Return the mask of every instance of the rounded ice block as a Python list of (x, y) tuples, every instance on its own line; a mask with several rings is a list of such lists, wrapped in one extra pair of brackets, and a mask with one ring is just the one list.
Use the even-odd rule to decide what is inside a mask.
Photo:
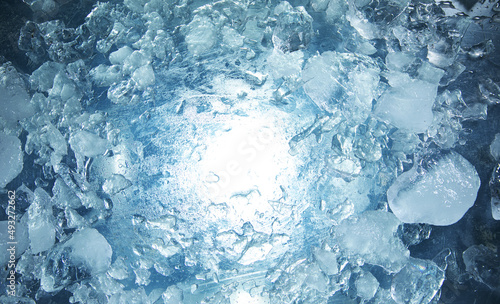
[(389, 205), (394, 214), (404, 223), (425, 223), (440, 226), (445, 226), (453, 224), (460, 220), (470, 207), (474, 204), (480, 184), (480, 180), (477, 172), (472, 164), (459, 154), (453, 151), (434, 160), (425, 169), (420, 165), (416, 165), (410, 170), (401, 174), (387, 192)]

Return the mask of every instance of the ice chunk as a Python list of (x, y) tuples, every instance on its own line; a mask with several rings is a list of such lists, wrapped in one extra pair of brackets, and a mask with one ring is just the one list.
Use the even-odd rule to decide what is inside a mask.
[(365, 300), (369, 300), (373, 298), (375, 295), (379, 286), (379, 283), (377, 279), (369, 272), (366, 271), (361, 273), (361, 275), (357, 278), (355, 282), (355, 286), (357, 291), (357, 295)]
[(327, 8), (330, 1), (331, 0), (311, 0), (311, 7), (312, 7), (314, 11), (318, 12), (319, 11), (325, 11)]
[(118, 257), (112, 265), (108, 271), (108, 274), (113, 278), (118, 280), (122, 280), (127, 279), (129, 275), (128, 268), (123, 257)]
[(174, 304), (183, 303), (183, 298), (184, 300), (182, 289), (174, 285), (170, 285), (165, 291), (162, 295), (163, 303), (166, 304)]
[(196, 56), (204, 53), (211, 49), (215, 44), (217, 38), (215, 26), (209, 18), (205, 16), (201, 16), (201, 17), (197, 15), (187, 26), (188, 32), (185, 38), (188, 48), (189, 52)]
[(337, 258), (337, 254), (333, 253), (333, 252), (318, 248), (314, 248), (313, 250), (313, 254), (316, 262), (320, 268), (324, 273), (328, 275), (332, 275), (337, 274), (339, 270), (338, 267)]
[(384, 93), (378, 100), (374, 113), (381, 119), (392, 124), (398, 128), (411, 132), (421, 133), (426, 131), (433, 121), (433, 114), (432, 109), (437, 93), (438, 86), (422, 80), (406, 80), (401, 83), (395, 84)]
[(116, 65), (108, 66), (101, 64), (91, 70), (89, 74), (95, 84), (100, 87), (110, 86), (121, 81), (123, 77), (121, 67)]
[(306, 271), (307, 275), (305, 281), (306, 285), (310, 288), (314, 289), (320, 292), (324, 292), (327, 290), (327, 286), (329, 281), (327, 276), (322, 272), (318, 265), (314, 264), (311, 264), (307, 266)]
[(72, 237), (63, 246), (71, 248), (71, 261), (75, 264), (82, 264), (93, 274), (101, 273), (107, 271), (111, 263), (112, 249), (106, 239), (96, 229), (90, 228), (84, 228), (84, 229), (74, 233)]
[(129, 55), (133, 53), (133, 49), (127, 46), (124, 46), (122, 47), (116, 51), (111, 53), (109, 56), (109, 61), (110, 59), (111, 64), (115, 65), (119, 65), (123, 64), (125, 60)]
[(17, 177), (23, 168), (23, 153), (21, 149), (21, 142), (17, 137), (0, 132), (0, 160), (1, 158), (0, 167), (0, 188), (3, 188), (16, 177)]
[(307, 12), (304, 7), (300, 6), (292, 9), (290, 5), (283, 5), (285, 1), (276, 7), (275, 12), (277, 15), (277, 24), (273, 32), (272, 40), (275, 48), (282, 50), (284, 52), (293, 52), (306, 47), (310, 41), (312, 36), (312, 17)]
[(83, 130), (72, 134), (70, 137), (69, 141), (71, 148), (74, 152), (84, 156), (93, 157), (102, 154), (106, 151), (107, 147), (107, 140), (104, 139), (95, 134)]
[(103, 191), (111, 195), (113, 195), (127, 188), (133, 184), (122, 175), (118, 174), (113, 174), (112, 177), (106, 180), (103, 185)]
[(354, 257), (358, 256), (364, 259), (366, 263), (380, 266), (391, 272), (397, 272), (404, 266), (409, 256), (409, 251), (405, 248), (400, 239), (396, 235), (400, 222), (392, 213), (381, 211), (366, 211), (358, 217), (345, 220), (335, 229), (335, 236), (338, 241), (339, 245), (350, 257)]
[(53, 196), (53, 200), (56, 206), (64, 210), (66, 207), (73, 208), (78, 208), (82, 205), (79, 199), (71, 189), (66, 184), (60, 177), (55, 180), (54, 185), (52, 189)]
[(434, 262), (425, 260), (414, 259), (412, 258), (404, 268), (394, 276), (391, 286), (391, 295), (395, 302), (399, 304), (423, 304), (430, 303), (441, 287), (444, 281), (445, 276), (445, 272), (437, 266)]
[(489, 287), (494, 290), (498, 289), (500, 286), (500, 259), (495, 251), (483, 245), (473, 245), (463, 252), (463, 259), (466, 267), (466, 271), (473, 276), (476, 281), (486, 284)]
[[(19, 216), (14, 226), (15, 230), (9, 229), (9, 225), (13, 223), (8, 220), (4, 221), (0, 221), (0, 267), (5, 266), (13, 258), (10, 256), (14, 255), (15, 256), (14, 260), (20, 257), (25, 251), (29, 247), (28, 226), (28, 215), (26, 214), (21, 217)], [(12, 248), (12, 244), (8, 244), (8, 242), (16, 242), (14, 251), (7, 251)], [(13, 231), (15, 234), (9, 234), (9, 231)]]
[(321, 108), (331, 111), (332, 108), (331, 103), (331, 98), (341, 90), (340, 86), (337, 79), (338, 77), (338, 72), (333, 65), (335, 58), (335, 53), (331, 52), (324, 52), (323, 54), (314, 56), (308, 60), (304, 68), (303, 72), (304, 90), (315, 103)]
[(34, 110), (30, 102), (30, 97), (27, 92), (25, 83), (15, 69), (9, 62), (0, 66), (0, 116), (8, 122), (11, 123), (15, 123), (19, 120), (32, 116), (34, 114)]
[(269, 72), (276, 78), (286, 77), (294, 75), (299, 75), (301, 71), (303, 62), (303, 57), (304, 55), (302, 51), (298, 51), (290, 53), (285, 53), (278, 49), (273, 49), (273, 51), (268, 58)]
[(132, 80), (135, 81), (137, 89), (142, 90), (146, 89), (149, 86), (153, 85), (155, 81), (155, 75), (152, 66), (148, 64), (146, 65), (141, 67), (135, 70), (132, 75)]
[(36, 188), (34, 192), (34, 200), (28, 209), (29, 223), (28, 227), (31, 249), (32, 253), (35, 254), (46, 251), (52, 247), (55, 242), (55, 228), (53, 222), (51, 198), (42, 188)]
[(425, 223), (435, 225), (444, 226), (453, 224), (460, 220), (470, 207), (474, 204), (480, 184), (480, 179), (474, 167), (458, 153), (452, 152), (436, 157), (432, 156), (423, 164), (416, 165), (410, 170), (400, 175), (388, 190), (387, 195), (390, 208), (401, 221), (407, 223)]
[(223, 41), (225, 44), (232, 48), (235, 48), (242, 47), (244, 43), (244, 37), (239, 34), (236, 30), (230, 27), (226, 26), (225, 25), (222, 29)]
[(500, 133), (497, 133), (494, 139), (490, 145), (490, 153), (496, 161), (499, 161), (500, 159)]
[(244, 251), (242, 256), (241, 257), (238, 261), (240, 264), (245, 265), (250, 265), (259, 261), (260, 261), (264, 260), (267, 255), (273, 248), (272, 244), (266, 243), (262, 243), (264, 244), (255, 244), (251, 246), (250, 246)]
[(495, 220), (500, 220), (500, 164), (497, 164), (494, 170), (493, 171), (489, 184), (491, 196), (491, 200), (490, 202), (491, 206), (492, 216)]
[(136, 50), (124, 59), (122, 70), (124, 74), (131, 74), (136, 70), (141, 67), (149, 64), (150, 62), (150, 57), (143, 51), (138, 51)]
[(377, 87), (379, 83), (379, 69), (376, 63), (370, 57), (358, 54), (349, 54), (332, 52), (328, 51), (310, 58), (305, 65), (302, 75), (304, 89), (308, 96), (322, 109), (334, 113), (336, 104), (342, 103), (346, 103), (345, 108), (351, 109), (355, 106), (359, 111), (352, 110), (344, 112), (349, 115), (351, 120), (355, 116), (361, 114), (363, 122), (371, 111), (372, 105), (372, 101), (375, 96)]
[(42, 92), (48, 92), (52, 88), (54, 79), (57, 74), (64, 68), (63, 64), (48, 61), (41, 65), (38, 69), (34, 71), (30, 77), (30, 84), (32, 88)]

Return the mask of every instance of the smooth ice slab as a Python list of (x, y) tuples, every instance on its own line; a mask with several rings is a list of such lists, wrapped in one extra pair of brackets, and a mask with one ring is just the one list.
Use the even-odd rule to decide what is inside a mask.
[(451, 225), (460, 220), (470, 207), (474, 204), (480, 184), (480, 179), (473, 165), (459, 154), (452, 152), (430, 160), (423, 165), (416, 165), (410, 170), (400, 175), (386, 193), (390, 207), (393, 212), (403, 223), (424, 223), (441, 226)]
[(0, 167), (0, 188), (3, 188), (16, 177), (22, 171), (23, 165), (23, 153), (21, 150), (21, 142), (17, 137), (13, 136), (0, 132), (0, 160), (1, 158)]

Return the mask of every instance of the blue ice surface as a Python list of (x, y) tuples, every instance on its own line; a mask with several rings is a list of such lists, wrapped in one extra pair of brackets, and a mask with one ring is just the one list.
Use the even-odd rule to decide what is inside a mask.
[[(442, 290), (444, 303), (458, 303), (456, 294), (462, 292), (462, 298), (489, 301), (495, 295), (477, 279), (464, 282), (465, 273), (460, 254), (471, 245), (484, 242), (495, 245), (494, 241), (476, 235), (476, 230), (498, 231), (498, 227), (489, 214), (489, 190), (487, 186), (494, 163), (485, 152), (498, 129), (498, 107), (480, 92), (477, 84), (491, 79), (498, 83), (498, 51), (487, 52), (477, 58), (471, 57), (478, 44), (491, 39), (495, 50), (499, 49), (498, 25), (489, 19), (472, 19), (465, 16), (447, 16), (437, 4), (403, 1), (349, 1), (337, 8), (342, 14), (315, 8), (321, 1), (290, 1), (290, 5), (281, 4), (282, 15), (272, 15), (278, 1), (168, 3), (168, 8), (152, 7), (164, 20), (163, 28), (171, 41), (135, 43), (154, 22), (154, 14), (147, 15), (135, 1), (98, 4), (103, 14), (84, 23), (94, 31), (74, 39), (83, 48), (73, 51), (72, 36), (64, 37), (64, 26), (52, 33), (48, 24), (40, 25), (47, 42), (45, 51), (21, 45), (35, 65), (52, 59), (67, 64), (81, 58), (89, 71), (101, 64), (109, 65), (108, 55), (125, 45), (150, 51), (150, 46), (172, 46), (165, 58), (151, 57), (156, 82), (145, 89), (135, 87), (130, 75), (123, 76), (130, 86), (119, 103), (107, 97), (116, 85), (99, 87), (85, 75), (92, 88), (85, 92), (85, 81), (75, 82), (84, 94), (81, 113), (104, 113), (109, 130), (102, 126), (88, 127), (94, 133), (110, 138), (110, 130), (119, 130), (119, 135), (106, 154), (84, 159), (88, 165), (84, 170), (77, 165), (77, 157), (71, 149), (61, 161), (68, 170), (55, 173), (49, 164), (41, 167), (32, 154), (25, 157), (25, 169), (9, 186), (17, 187), (24, 183), (31, 189), (42, 186), (50, 195), (55, 178), (62, 177), (77, 193), (89, 190), (112, 204), (112, 211), (82, 207), (75, 210), (104, 236), (113, 249), (113, 261), (124, 257), (130, 275), (125, 279), (109, 279), (124, 285), (115, 293), (124, 297), (150, 295), (174, 285), (183, 290), (185, 303), (222, 303), (232, 296), (231, 303), (243, 303), (247, 291), (269, 299), (272, 303), (301, 302), (356, 303), (364, 300), (356, 295), (354, 281), (362, 271), (370, 271), (381, 284), (377, 297), (370, 303), (389, 303), (392, 273), (379, 265), (364, 264), (363, 258), (345, 255), (332, 236), (336, 226), (346, 218), (354, 221), (366, 210), (387, 210), (385, 191), (398, 174), (409, 169), (419, 156), (453, 148), (470, 161), (479, 173), (482, 183), (476, 204), (460, 222), (448, 227), (433, 227), (429, 240), (415, 240), (414, 231), (424, 234), (425, 226), (401, 225), (394, 241), (404, 240), (414, 258), (432, 260), (446, 248), (452, 248), (456, 261), (449, 259), (450, 275)], [(388, 86), (386, 56), (390, 52), (406, 51), (415, 57), (414, 65), (406, 67), (404, 74), (416, 77), (419, 64), (429, 61), (428, 52), (437, 50), (445, 55), (432, 62), (446, 71), (445, 80), (437, 92), (460, 90), (466, 104), (490, 102), (487, 120), (458, 120), (462, 129), (453, 134), (464, 141), (448, 145), (438, 136), (417, 135), (418, 147), (405, 155), (393, 150), (397, 129), (373, 116), (360, 120), (348, 99), (357, 94), (347, 75), (360, 63), (374, 62), (382, 72), (373, 103)], [(31, 266), (49, 270), (53, 258), (68, 272), (61, 275), (57, 267), (52, 270), (65, 280), (63, 291), (47, 293), (38, 287), (40, 277), (21, 276), (21, 284), (34, 287), (22, 295), (40, 301), (67, 301), (71, 294), (90, 288), (96, 298), (112, 298), (97, 276), (86, 273), (79, 279), (75, 278), (82, 265), (51, 254), (74, 232), (62, 222), (62, 233), (54, 247), (33, 261)], [(337, 90), (319, 103), (304, 87), (309, 80), (296, 75), (286, 77), (274, 76), (267, 60), (274, 48), (289, 54), (302, 52), (301, 71), (311, 58), (330, 52), (347, 54), (330, 67), (336, 74)], [(216, 24), (214, 38), (204, 34), (198, 39), (214, 39), (214, 44), (196, 55), (186, 38), (199, 28), (188, 27), (196, 15)], [(325, 276), (311, 252), (316, 246), (338, 254), (340, 273), (329, 277), (330, 286), (321, 285)], [(249, 38), (236, 47), (223, 42), (221, 28), (225, 24), (240, 34), (251, 28), (252, 20), (257, 20), (258, 31), (246, 35), (262, 35), (260, 42)], [(121, 174), (133, 182), (131, 186), (116, 193), (105, 193), (102, 186), (109, 177), (107, 170)], [(82, 126), (60, 124), (61, 107), (52, 120), (67, 139)], [(359, 160), (361, 172), (343, 172), (333, 160)], [(140, 287), (132, 271), (137, 269), (150, 271), (150, 283)], [(118, 20), (126, 29), (115, 41), (109, 29)], [(381, 156), (370, 162), (363, 153), (382, 145)], [(40, 131), (26, 122), (20, 137), (25, 145), (29, 133)], [(337, 140), (353, 141), (353, 151), (338, 151)], [(463, 65), (465, 72), (455, 75), (461, 66), (441, 63), (450, 56)], [(355, 17), (367, 22), (370, 28), (354, 27)], [(454, 288), (453, 284), (465, 284), (477, 293)], [(160, 252), (161, 245), (177, 252), (168, 256)], [(408, 37), (396, 36), (396, 27), (403, 27)], [(280, 88), (290, 88), (283, 98), (276, 97)], [(268, 75), (263, 82), (253, 76), (260, 72)], [(375, 48), (374, 52), (363, 50), (363, 42)], [(458, 107), (448, 112), (460, 117), (461, 113)], [(54, 205), (55, 213), (63, 217), (62, 209)], [(82, 37), (90, 41), (91, 48), (85, 47)], [(358, 15), (345, 18), (348, 9)], [(442, 41), (449, 49), (438, 49)], [(40, 153), (52, 153), (49, 147)], [(445, 111), (436, 105), (435, 112)], [(28, 251), (24, 259), (33, 258)], [(354, 59), (348, 56), (363, 53)]]

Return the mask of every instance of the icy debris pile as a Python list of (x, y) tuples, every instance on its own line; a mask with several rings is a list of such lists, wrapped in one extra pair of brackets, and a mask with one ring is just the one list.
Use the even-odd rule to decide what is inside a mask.
[[(464, 16), (448, 16), (439, 4), (427, 1), (354, 0), (270, 1), (188, 1), (126, 0), (122, 2), (97, 3), (82, 24), (72, 29), (59, 20), (26, 23), (20, 32), (19, 47), (25, 51), (36, 71), (25, 77), (6, 62), (0, 68), (0, 156), (2, 161), (0, 188), (8, 187), (25, 170), (30, 179), (16, 190), (27, 200), (19, 225), (18, 267), (20, 295), (39, 300), (64, 290), (71, 293), (70, 303), (276, 303), (307, 302), (431, 303), (438, 300), (447, 264), (413, 258), (409, 248), (430, 237), (432, 225), (454, 225), (474, 203), (481, 182), (473, 165), (452, 149), (464, 143), (466, 132), (461, 124), (487, 119), (488, 106), (500, 103), (500, 90), (494, 78), (479, 81), (477, 100), (470, 100), (450, 86), (467, 69), (461, 59), (483, 60), (492, 54), (491, 42), (460, 50), (461, 36), (473, 20)], [(240, 183), (241, 168), (259, 167), (257, 182), (223, 196), (204, 196), (206, 183), (225, 181), (213, 172), (209, 181), (198, 172), (207, 163), (211, 165), (230, 140), (219, 146), (218, 138), (228, 134), (237, 134), (236, 159), (220, 161), (232, 179), (226, 182)], [(483, 271), (486, 258), (497, 258), (484, 247), (471, 247), (463, 254), (468, 273), (494, 289), (495, 278)], [(252, 128), (272, 129), (272, 146), (252, 134), (235, 133), (244, 120)], [(497, 167), (490, 181), (493, 217), (500, 218), (499, 171)], [(55, 17), (60, 1), (26, 1), (36, 11)], [(499, 161), (498, 138), (490, 146), (491, 157)], [(266, 156), (272, 155), (272, 166), (265, 163)], [(253, 166), (238, 166), (243, 159)]]

